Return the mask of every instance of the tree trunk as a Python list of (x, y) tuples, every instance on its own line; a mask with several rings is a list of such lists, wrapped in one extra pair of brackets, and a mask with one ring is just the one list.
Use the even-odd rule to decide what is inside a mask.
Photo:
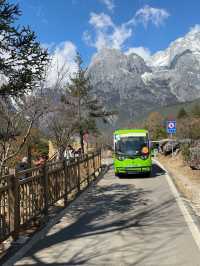
[(84, 135), (82, 130), (80, 130), (80, 143), (82, 152), (84, 155), (84, 142), (83, 135)]
[(27, 151), (28, 163), (28, 167), (31, 168), (32, 164), (32, 148), (30, 144), (28, 144)]
[(3, 159), (0, 163), (0, 178), (5, 174), (3, 173), (4, 171), (3, 172), (4, 168), (4, 162)]

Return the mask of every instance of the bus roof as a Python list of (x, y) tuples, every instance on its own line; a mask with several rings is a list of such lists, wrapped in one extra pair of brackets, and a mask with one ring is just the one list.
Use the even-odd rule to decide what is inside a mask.
[(115, 133), (112, 134), (117, 135), (132, 133), (146, 133), (147, 135), (148, 131), (149, 130), (143, 129), (119, 129), (113, 132)]

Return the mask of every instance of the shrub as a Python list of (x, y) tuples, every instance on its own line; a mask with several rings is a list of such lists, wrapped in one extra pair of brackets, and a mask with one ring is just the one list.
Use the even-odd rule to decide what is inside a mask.
[(181, 146), (181, 150), (183, 158), (185, 162), (188, 162), (190, 154), (190, 144), (182, 144)]

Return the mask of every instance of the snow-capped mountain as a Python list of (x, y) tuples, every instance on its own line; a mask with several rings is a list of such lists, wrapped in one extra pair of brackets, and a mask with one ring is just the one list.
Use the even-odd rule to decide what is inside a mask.
[(196, 25), (194, 28), (193, 27), (189, 33), (188, 33), (183, 37), (179, 38), (170, 44), (169, 46), (166, 50), (157, 52), (150, 58), (149, 63), (151, 66), (158, 67), (164, 67), (168, 66), (169, 67), (171, 63), (174, 59), (177, 56), (188, 50), (189, 50), (198, 57), (199, 61), (200, 59), (200, 25)]
[(196, 99), (200, 96), (200, 26), (196, 26), (187, 34), (183, 37), (178, 39), (170, 44), (169, 48), (164, 51), (159, 52), (152, 56), (149, 62), (145, 62), (139, 55), (133, 54), (127, 55), (118, 50), (112, 49), (104, 49), (99, 52), (93, 57), (87, 73), (91, 77), (91, 82), (95, 92), (102, 101), (104, 101), (109, 108), (117, 108), (119, 111), (119, 119), (120, 121), (126, 117), (128, 120), (133, 119), (140, 115), (144, 114), (157, 106), (162, 106), (172, 104), (178, 102), (183, 102)]

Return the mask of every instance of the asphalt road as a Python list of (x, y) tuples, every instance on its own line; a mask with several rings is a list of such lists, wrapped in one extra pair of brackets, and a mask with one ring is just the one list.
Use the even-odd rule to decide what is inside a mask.
[(158, 266), (166, 265), (183, 266), (195, 266), (200, 265), (200, 251), (185, 220), (172, 192), (168, 184), (164, 171), (156, 165), (154, 165), (153, 174), (151, 178), (138, 177), (122, 178), (121, 179), (114, 177), (113, 169), (110, 169), (105, 176), (98, 184), (90, 189), (75, 202), (72, 207), (56, 225), (47, 233), (45, 237), (41, 240), (20, 260), (14, 265), (53, 265), (57, 266), (66, 265), (112, 265), (121, 266), (125, 265)]

